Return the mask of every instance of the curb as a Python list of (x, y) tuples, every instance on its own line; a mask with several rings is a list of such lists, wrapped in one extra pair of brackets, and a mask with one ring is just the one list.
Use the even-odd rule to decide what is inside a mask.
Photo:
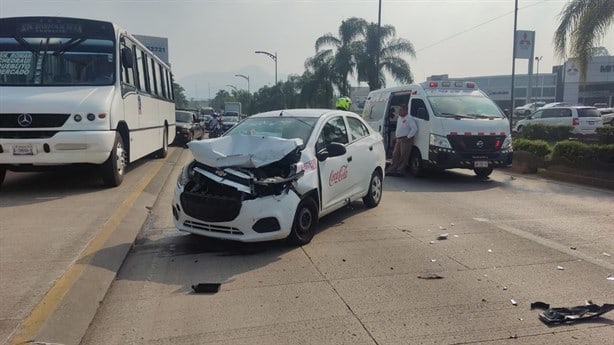
[[(136, 238), (145, 225), (150, 213), (150, 209), (156, 202), (161, 191), (172, 171), (176, 162), (181, 155), (182, 150), (171, 150), (167, 158), (161, 161), (159, 169), (142, 190), (125, 215), (119, 221), (110, 235), (99, 249), (89, 255), (86, 253), (73, 264), (84, 266), (78, 277), (68, 289), (50, 315), (44, 319), (42, 325), (35, 334), (34, 339), (29, 339), (24, 343), (50, 343), (72, 345), (78, 345), (81, 341), (97, 312), (99, 307), (133, 245)], [(24, 344), (23, 340), (13, 338), (10, 344)]]
[(583, 185), (607, 189), (614, 190), (614, 173), (611, 179), (607, 179), (594, 177), (572, 173), (553, 170), (545, 169), (537, 171), (537, 175), (550, 179)]

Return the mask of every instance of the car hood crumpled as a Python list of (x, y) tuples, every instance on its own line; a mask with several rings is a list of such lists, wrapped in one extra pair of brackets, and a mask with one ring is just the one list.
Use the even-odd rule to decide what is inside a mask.
[(234, 135), (216, 138), (190, 142), (188, 146), (197, 161), (208, 166), (219, 168), (231, 167), (246, 168), (259, 168), (283, 159), (287, 155), (295, 150), (303, 144), (301, 139), (287, 139), (272, 137), (265, 137), (242, 135)]

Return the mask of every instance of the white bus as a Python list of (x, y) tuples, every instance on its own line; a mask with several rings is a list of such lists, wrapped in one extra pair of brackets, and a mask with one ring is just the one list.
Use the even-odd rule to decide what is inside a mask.
[(175, 110), (172, 75), (169, 67), (129, 33), (112, 23), (87, 19), (52, 17), (16, 17), (0, 19), (0, 185), (4, 179), (7, 170), (16, 171), (38, 170), (53, 166), (75, 164), (98, 164), (104, 185), (111, 186), (121, 185), (127, 164), (152, 153), (160, 157), (166, 157), (169, 143), (175, 138)]

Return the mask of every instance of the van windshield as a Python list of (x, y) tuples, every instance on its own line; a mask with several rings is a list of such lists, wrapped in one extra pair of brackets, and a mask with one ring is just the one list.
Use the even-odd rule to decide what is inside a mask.
[(486, 97), (481, 96), (461, 95), (456, 95), (452, 96), (431, 96), (427, 98), (433, 110), (435, 116), (442, 117), (478, 118), (504, 118), (504, 114), (492, 100)]

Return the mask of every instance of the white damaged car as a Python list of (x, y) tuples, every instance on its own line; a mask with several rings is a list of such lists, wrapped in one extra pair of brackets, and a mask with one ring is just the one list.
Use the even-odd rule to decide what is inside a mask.
[(205, 236), (246, 242), (263, 241), (287, 238), (294, 243), (300, 245), (310, 242), (315, 233), (318, 219), (358, 199), (362, 199), (367, 207), (375, 207), (380, 203), (385, 165), (385, 156), (382, 137), (354, 113), (327, 109), (292, 109), (274, 111), (253, 115), (239, 123), (222, 137), (188, 143), (195, 160), (185, 166), (177, 181), (172, 209), (174, 224), (179, 230)]

